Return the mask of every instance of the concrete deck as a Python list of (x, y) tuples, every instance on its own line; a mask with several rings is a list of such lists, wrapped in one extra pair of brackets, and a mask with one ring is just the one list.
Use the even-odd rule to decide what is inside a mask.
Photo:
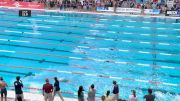
[[(43, 95), (35, 93), (30, 93), (24, 92), (24, 95), (25, 101), (44, 101), (44, 99)], [(6, 101), (14, 101), (15, 97), (15, 92), (11, 90), (9, 90), (8, 93), (7, 98), (8, 96), (8, 100)], [(76, 99), (68, 98), (64, 98), (65, 101), (79, 101)], [(59, 97), (57, 95), (54, 100), (55, 101), (61, 101)]]

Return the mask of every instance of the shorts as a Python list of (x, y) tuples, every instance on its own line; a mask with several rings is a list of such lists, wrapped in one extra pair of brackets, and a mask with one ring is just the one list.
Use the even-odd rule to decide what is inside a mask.
[(4, 94), (6, 98), (7, 95), (7, 91), (6, 88), (2, 88), (4, 89), (1, 89), (1, 96), (2, 98)]

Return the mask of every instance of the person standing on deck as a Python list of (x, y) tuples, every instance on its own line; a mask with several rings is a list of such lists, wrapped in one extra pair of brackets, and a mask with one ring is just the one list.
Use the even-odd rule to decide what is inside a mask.
[(52, 101), (52, 96), (53, 88), (52, 84), (49, 83), (49, 79), (46, 79), (45, 82), (47, 83), (44, 84), (42, 89), (43, 91), (44, 100), (47, 101)]
[(16, 79), (15, 83), (14, 81), (15, 92), (16, 96), (15, 94), (15, 101), (19, 100), (17, 99), (20, 98), (23, 100), (21, 101), (25, 100), (24, 99), (22, 88), (23, 88), (23, 84), (21, 80), (20, 81), (20, 76), (17, 76)]
[(114, 96), (113, 101), (118, 101), (119, 97), (119, 89), (118, 85), (116, 81), (113, 81), (113, 92), (112, 90), (113, 96)]
[(64, 100), (62, 96), (60, 90), (59, 81), (56, 76), (55, 78), (54, 76), (55, 84), (54, 82), (54, 87), (53, 100), (54, 100), (55, 95), (58, 94), (58, 95), (62, 101), (64, 101)]

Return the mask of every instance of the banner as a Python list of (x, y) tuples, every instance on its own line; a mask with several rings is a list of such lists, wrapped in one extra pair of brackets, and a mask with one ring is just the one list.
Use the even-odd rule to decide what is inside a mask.
[(136, 13), (140, 14), (142, 10), (137, 8), (119, 8), (119, 6), (116, 10), (116, 12), (123, 13)]
[(180, 10), (176, 10), (178, 11), (174, 10), (175, 11), (171, 10), (167, 10), (165, 15), (168, 16), (180, 16)]
[(96, 11), (109, 12), (113, 12), (114, 10), (114, 8), (112, 7), (98, 7), (97, 6)]
[(44, 9), (44, 4), (40, 3), (32, 2), (23, 2), (9, 1), (4, 1), (0, 0), (0, 7), (12, 7), (21, 8), (25, 8), (38, 9)]
[(160, 14), (160, 9), (144, 9), (144, 14)]
[(167, 0), (167, 6), (168, 8), (172, 8), (174, 4), (174, 0)]

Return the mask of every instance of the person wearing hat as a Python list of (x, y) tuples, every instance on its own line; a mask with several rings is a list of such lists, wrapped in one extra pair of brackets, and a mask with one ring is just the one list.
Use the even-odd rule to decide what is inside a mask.
[(84, 96), (84, 91), (83, 93), (84, 89), (83, 86), (79, 86), (78, 93), (78, 101), (85, 101)]
[(62, 101), (64, 101), (63, 97), (62, 96), (60, 90), (59, 81), (56, 76), (55, 78), (54, 76), (55, 84), (54, 82), (54, 87), (53, 100), (56, 94), (58, 94), (58, 95)]
[(4, 82), (2, 77), (0, 77), (0, 83), (1, 95), (1, 101), (3, 101), (3, 95), (5, 97), (5, 101), (7, 101), (7, 89), (6, 91), (7, 84), (8, 83)]

